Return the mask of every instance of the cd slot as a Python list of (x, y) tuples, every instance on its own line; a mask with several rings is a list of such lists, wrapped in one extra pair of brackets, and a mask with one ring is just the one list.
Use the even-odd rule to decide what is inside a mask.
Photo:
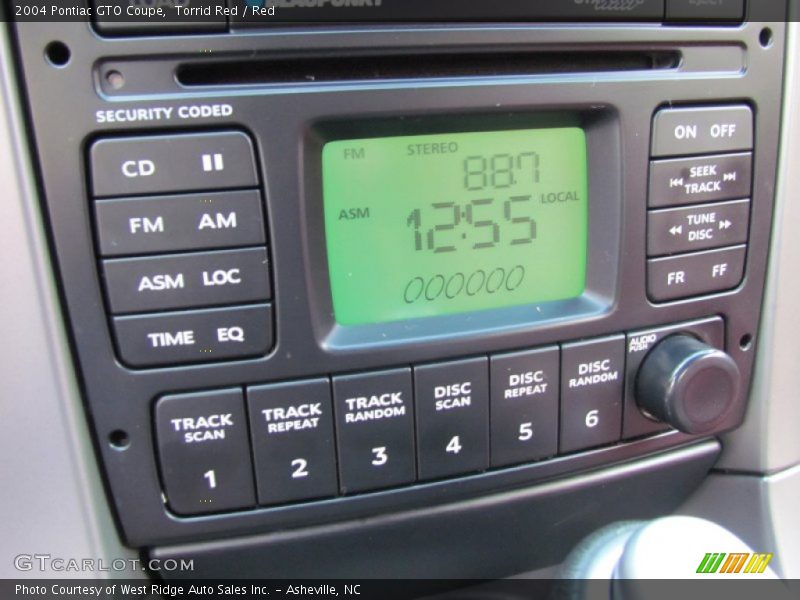
[(176, 71), (177, 82), (185, 87), (239, 86), (281, 84), (312, 84), (341, 82), (407, 80), (412, 79), (514, 76), (558, 74), (646, 71), (677, 69), (681, 63), (681, 54), (677, 51), (577, 51), (519, 52), (491, 53), (453, 53), (406, 55), (371, 55), (355, 54), (347, 56), (265, 58), (248, 60), (197, 61), (180, 64)]

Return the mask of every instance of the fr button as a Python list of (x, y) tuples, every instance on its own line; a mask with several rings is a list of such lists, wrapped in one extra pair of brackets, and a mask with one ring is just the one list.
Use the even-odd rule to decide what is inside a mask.
[(488, 364), (486, 357), (468, 360), (418, 367), (414, 368), (419, 476), (421, 480), (433, 479), (483, 470), (489, 467), (489, 434), (488, 429), (489, 413)]
[(255, 498), (247, 426), (242, 395), (238, 389), (203, 393), (167, 396), (160, 399), (155, 406), (156, 429), (162, 476), (168, 505), (176, 514), (187, 515), (216, 512), (249, 507), (255, 504)]
[(648, 293), (651, 300), (658, 302), (678, 299), (732, 289), (739, 285), (743, 278), (746, 249), (745, 245), (736, 247), (665, 258), (648, 260)]
[(395, 486), (413, 482), (416, 478), (414, 442), (411, 370), (407, 368), (381, 372), (333, 377), (333, 383), (340, 482), (341, 491), (345, 494)]
[(625, 335), (619, 335), (601, 339), (564, 345), (562, 350), (561, 412), (560, 452), (566, 453), (616, 442), (621, 437), (623, 383), (624, 375)]
[(330, 385), (327, 379), (252, 387), (247, 389), (259, 504), (275, 504), (336, 495), (337, 480)]
[(491, 357), (491, 463), (493, 467), (498, 467), (532, 461), (556, 455), (558, 447), (559, 348), (554, 347)]

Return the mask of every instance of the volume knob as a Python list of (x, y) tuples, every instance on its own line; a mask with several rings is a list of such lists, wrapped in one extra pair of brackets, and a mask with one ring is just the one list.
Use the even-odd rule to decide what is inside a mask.
[(713, 431), (727, 418), (737, 399), (741, 382), (739, 369), (731, 357), (721, 350), (712, 347), (689, 335), (679, 334), (663, 339), (645, 358), (637, 375), (635, 391), (637, 403), (641, 409), (650, 416), (666, 423), (683, 432), (693, 434), (704, 434)]

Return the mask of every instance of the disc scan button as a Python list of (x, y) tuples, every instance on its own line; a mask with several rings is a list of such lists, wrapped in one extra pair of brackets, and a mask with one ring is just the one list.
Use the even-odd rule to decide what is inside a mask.
[(736, 247), (664, 258), (652, 259), (648, 261), (648, 293), (651, 300), (658, 302), (678, 299), (732, 289), (739, 285), (743, 278), (746, 249), (745, 245)]
[(160, 399), (155, 406), (155, 421), (160, 461), (167, 503), (174, 512), (183, 515), (206, 513), (249, 507), (255, 504), (255, 497), (246, 419), (241, 390), (224, 390), (204, 393), (166, 396)]
[(751, 193), (752, 154), (748, 152), (735, 154), (683, 159), (660, 160), (651, 162), (649, 204), (652, 208), (747, 198)]
[(467, 360), (423, 366), (414, 368), (419, 478), (425, 480), (484, 470), (489, 467), (489, 411), (488, 362), (485, 357)]

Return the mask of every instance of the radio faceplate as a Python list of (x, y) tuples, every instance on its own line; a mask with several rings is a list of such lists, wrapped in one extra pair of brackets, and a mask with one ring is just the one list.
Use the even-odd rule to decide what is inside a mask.
[[(642, 352), (652, 349), (636, 332), (660, 336), (662, 326), (690, 332), (698, 321), (714, 317), (724, 330), (708, 342), (730, 354), (743, 379), (732, 410), (711, 434), (737, 426), (746, 406), (767, 259), (779, 126), (783, 25), (771, 22), (772, 43), (766, 48), (758, 40), (765, 24), (751, 22), (740, 27), (580, 26), (407, 26), (362, 28), (318, 27), (310, 37), (288, 30), (217, 35), (105, 40), (81, 23), (15, 25), (56, 268), (65, 275), (60, 281), (89, 413), (124, 535), (131, 545), (153, 545), (316, 524), (447, 502), (506, 489), (682, 445), (696, 437), (664, 430), (642, 415), (634, 402), (631, 339)], [(322, 147), (337, 140), (530, 128), (559, 115), (577, 119), (586, 133), (588, 165), (588, 245), (585, 292), (570, 300), (384, 323), (340, 325), (334, 317), (326, 248), (322, 180)], [(345, 483), (338, 389), (371, 373), (402, 372), (417, 442), (406, 449), (407, 474), (382, 484)], [(298, 381), (331, 391), (332, 412), (322, 416), (339, 448), (316, 453), (327, 461), (325, 485), (302, 493), (263, 484), (265, 466), (253, 414), (259, 399)], [(171, 482), (171, 458), (159, 465), (157, 445), (167, 434), (153, 418), (163, 412), (176, 419), (222, 415), (207, 431), (223, 431), (223, 417), (244, 428), (245, 394), (250, 408), (249, 432), (236, 448), (255, 464), (247, 484), (235, 485), (239, 497), (199, 512), (189, 484)], [(495, 418), (491, 364), (511, 354), (551, 351), (560, 357), (559, 429), (539, 453), (493, 462), (506, 451), (495, 444), (506, 421)], [(473, 422), (486, 433), (484, 451), (467, 466), (444, 467), (421, 458), (426, 428), (436, 422), (422, 407), (427, 374), (454, 361), (469, 361), (468, 371), (485, 374), (489, 418)], [(181, 85), (174, 74), (187, 63), (199, 67), (224, 59), (245, 64), (255, 49), (255, 56), (317, 56), (402, 54), (421, 66), (396, 79)], [(586, 61), (584, 71), (425, 76), (424, 53), (501, 51), (551, 55), (566, 47), (578, 54), (621, 51), (679, 53), (685, 60), (668, 68), (612, 69)], [(592, 441), (570, 425), (570, 418), (587, 419), (594, 406), (565, 411), (564, 361), (598, 339), (614, 343), (624, 381), (613, 395), (614, 425)], [(234, 398), (235, 410), (172, 413), (166, 408), (188, 395)], [(55, 39), (72, 49), (71, 62), (57, 69), (43, 59), (42, 50)], [(243, 294), (221, 289), (251, 272)], [(197, 473), (201, 485), (220, 476), (212, 464)], [(239, 255), (257, 256), (265, 269), (243, 268)], [(176, 277), (199, 282), (197, 292), (185, 294)], [(145, 278), (150, 286), (147, 305), (135, 300)], [(111, 70), (126, 81), (118, 90), (108, 91)], [(234, 351), (240, 329), (249, 345), (246, 352)], [(132, 218), (149, 237), (145, 243), (132, 231)], [(231, 139), (232, 148), (206, 145), (208, 140)], [(166, 144), (145, 152), (141, 143), (156, 140)], [(186, 219), (212, 224), (200, 231)], [(663, 139), (682, 126), (680, 139)], [(555, 395), (547, 419), (555, 421)], [(232, 309), (247, 320), (231, 322)], [(677, 114), (682, 120), (662, 129)]]

